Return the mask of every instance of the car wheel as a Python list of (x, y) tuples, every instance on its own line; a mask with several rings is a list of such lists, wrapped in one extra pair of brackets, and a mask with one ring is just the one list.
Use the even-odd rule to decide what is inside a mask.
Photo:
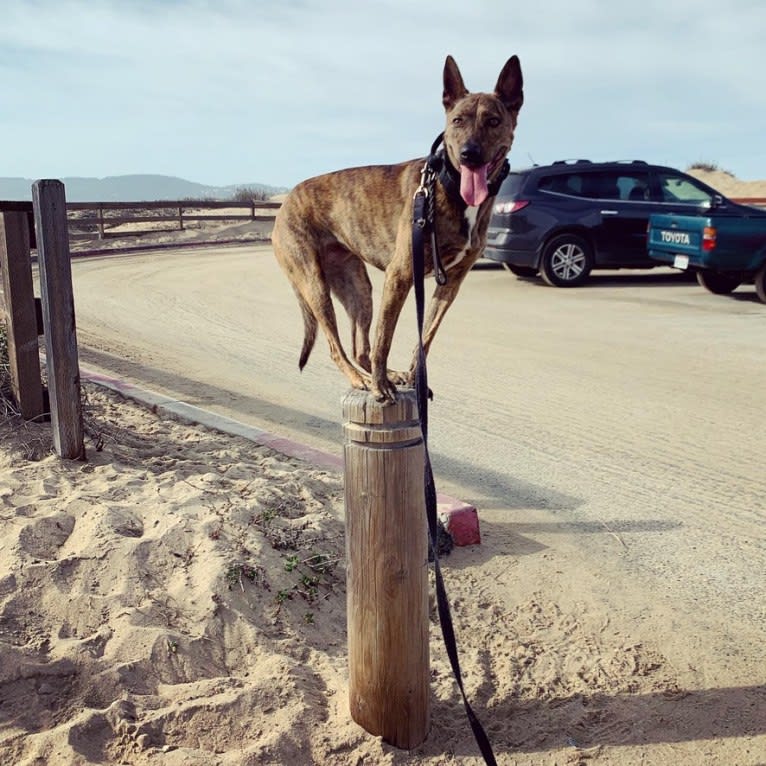
[(761, 302), (766, 303), (766, 263), (764, 263), (755, 276), (754, 281), (757, 294)]
[(522, 278), (526, 278), (535, 277), (538, 273), (536, 268), (530, 267), (518, 266), (506, 263), (503, 263), (504, 268), (516, 276)]
[(540, 272), (545, 282), (552, 286), (559, 287), (572, 287), (582, 284), (587, 278), (593, 266), (592, 248), (586, 240), (574, 234), (566, 234), (555, 237), (546, 246), (541, 257)]
[(741, 284), (742, 280), (740, 275), (720, 272), (709, 270), (701, 270), (697, 272), (697, 280), (700, 285), (712, 293), (722, 295), (731, 293)]

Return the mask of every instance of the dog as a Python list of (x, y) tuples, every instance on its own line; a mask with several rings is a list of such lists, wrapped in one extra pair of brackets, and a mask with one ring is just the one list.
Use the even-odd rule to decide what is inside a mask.
[[(424, 158), (393, 165), (367, 166), (336, 171), (303, 181), (290, 191), (277, 214), (272, 239), (275, 256), (292, 285), (302, 311), (305, 333), (298, 367), (303, 370), (315, 342), (318, 325), (327, 337), (331, 357), (354, 389), (369, 390), (379, 402), (395, 402), (397, 386), (413, 386), (418, 350), (407, 372), (388, 370), (388, 357), (397, 321), (413, 282), (411, 230), (414, 194), (419, 187)], [(523, 96), (523, 82), (519, 59), (514, 54), (502, 69), (493, 93), (468, 93), (455, 60), (447, 55), (443, 72), (443, 104), (446, 115), (442, 154), (444, 170), (435, 184), (435, 238), (448, 280), (436, 286), (425, 317), (423, 343), (426, 354), (442, 320), (468, 272), (484, 250), (496, 182), (512, 145)], [(372, 347), (369, 338), (373, 315), (372, 289), (365, 263), (386, 272)], [(340, 342), (332, 297), (340, 302), (352, 323), (352, 363)], [(426, 275), (433, 275), (431, 245), (426, 246)]]

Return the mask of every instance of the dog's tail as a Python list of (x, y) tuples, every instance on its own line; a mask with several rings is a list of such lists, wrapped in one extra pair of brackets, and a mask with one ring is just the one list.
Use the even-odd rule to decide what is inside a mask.
[(304, 340), (299, 360), (299, 369), (302, 370), (307, 362), (312, 350), (316, 339), (317, 325), (317, 321), (313, 313), (308, 305), (303, 298), (299, 296), (299, 301), (304, 321)]

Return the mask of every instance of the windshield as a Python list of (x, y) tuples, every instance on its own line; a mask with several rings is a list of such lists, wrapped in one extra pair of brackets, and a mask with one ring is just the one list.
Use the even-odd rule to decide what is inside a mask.
[(707, 189), (702, 186), (697, 184), (693, 178), (667, 173), (659, 173), (661, 200), (667, 202), (677, 202), (693, 204), (699, 204), (703, 202), (712, 202), (712, 196)]

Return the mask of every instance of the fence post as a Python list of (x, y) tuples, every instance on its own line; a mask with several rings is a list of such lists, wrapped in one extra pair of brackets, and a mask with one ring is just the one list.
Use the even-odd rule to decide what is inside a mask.
[(178, 210), (179, 224), (179, 230), (184, 230), (183, 211), (183, 207), (179, 206)]
[(395, 404), (379, 404), (368, 392), (351, 390), (343, 400), (344, 432), (348, 647), (349, 659), (349, 701), (352, 718), (364, 729), (399, 748), (412, 749), (424, 741), (428, 733), (430, 714), (428, 623), (428, 572), (427, 527), (424, 496), (424, 450), (414, 391), (400, 391)]
[(104, 239), (104, 219), (103, 206), (99, 203), (98, 210), (98, 239), (100, 240)]
[(32, 186), (39, 267), (49, 392), (54, 448), (60, 457), (72, 459), (84, 459), (83, 429), (77, 342), (64, 185), (58, 180), (38, 180)]
[(44, 400), (38, 346), (38, 332), (30, 253), (28, 214), (24, 212), (5, 212), (0, 215), (0, 268), (6, 305), (8, 348), (12, 390), (22, 417), (27, 421), (44, 415)]

